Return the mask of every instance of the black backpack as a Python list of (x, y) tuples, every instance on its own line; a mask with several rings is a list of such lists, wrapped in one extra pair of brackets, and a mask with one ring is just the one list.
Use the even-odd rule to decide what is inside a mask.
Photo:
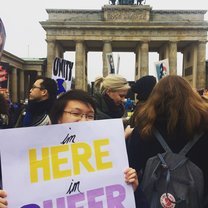
[(198, 167), (185, 156), (190, 149), (199, 139), (203, 134), (195, 135), (193, 139), (188, 142), (182, 150), (178, 153), (173, 153), (157, 129), (155, 129), (154, 134), (166, 152), (155, 156), (148, 159), (146, 165), (143, 176), (141, 184), (142, 189), (146, 197), (149, 204), (150, 208), (190, 208), (203, 208), (203, 193), (204, 179), (203, 174), (200, 168)]

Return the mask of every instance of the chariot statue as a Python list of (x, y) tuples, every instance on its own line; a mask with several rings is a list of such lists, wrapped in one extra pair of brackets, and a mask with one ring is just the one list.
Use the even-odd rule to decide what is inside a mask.
[(110, 0), (110, 4), (114, 5), (118, 4), (116, 5), (132, 5), (137, 4), (138, 5), (142, 5), (144, 1), (144, 5), (146, 2), (146, 0), (136, 0), (136, 2), (135, 4), (135, 0)]

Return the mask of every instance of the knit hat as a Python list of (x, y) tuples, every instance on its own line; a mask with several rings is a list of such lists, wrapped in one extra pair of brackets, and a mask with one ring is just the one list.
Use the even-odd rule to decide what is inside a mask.
[(131, 86), (132, 93), (133, 92), (137, 94), (137, 97), (136, 98), (140, 101), (146, 101), (152, 91), (152, 90), (154, 87), (156, 83), (156, 78), (153, 76), (148, 75), (144, 76), (137, 80), (134, 85)]

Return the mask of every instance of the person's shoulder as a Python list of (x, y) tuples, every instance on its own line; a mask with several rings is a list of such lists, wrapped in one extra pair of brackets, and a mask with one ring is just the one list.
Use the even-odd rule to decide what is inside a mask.
[(51, 123), (51, 121), (49, 115), (46, 113), (39, 116), (36, 116), (34, 120), (32, 122), (31, 126), (39, 126), (50, 125)]
[(109, 119), (111, 119), (111, 117), (107, 114), (103, 112), (98, 108), (96, 110), (96, 120)]
[(93, 94), (93, 98), (97, 100), (103, 99), (102, 98), (102, 94), (98, 92), (97, 92)]
[(100, 93), (95, 93), (93, 96), (93, 98), (96, 104), (96, 107), (100, 109), (102, 111), (108, 111), (109, 110), (104, 99), (102, 94)]
[(131, 142), (136, 143), (138, 143), (143, 142), (140, 134), (138, 126), (135, 126), (132, 132), (130, 137), (131, 141)]
[(133, 130), (131, 135), (131, 139), (135, 141), (135, 142), (141, 144), (139, 145), (144, 145), (148, 147), (149, 145), (152, 146), (156, 146), (154, 145), (158, 142), (155, 139), (154, 135), (152, 134), (146, 136), (142, 136), (140, 132), (140, 128), (136, 125)]

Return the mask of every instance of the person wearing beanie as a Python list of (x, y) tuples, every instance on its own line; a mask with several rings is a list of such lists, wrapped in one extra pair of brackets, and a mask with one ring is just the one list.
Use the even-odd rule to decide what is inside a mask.
[(145, 75), (147, 76), (144, 76), (137, 80), (134, 85), (133, 84), (131, 88), (132, 92), (133, 92), (137, 94), (137, 96), (136, 97), (139, 102), (145, 102), (148, 98), (152, 91), (152, 90), (154, 87), (156, 83), (156, 79), (155, 77), (150, 75)]
[(115, 74), (109, 74), (108, 76), (104, 77), (100, 77), (96, 78), (94, 85), (95, 89), (94, 100), (95, 98), (96, 106), (97, 106), (96, 111), (97, 111), (96, 118), (98, 120), (103, 119), (120, 118), (124, 115), (125, 111), (124, 105), (124, 101), (130, 87), (127, 80), (123, 77), (121, 75)]
[(131, 134), (132, 131), (135, 126), (135, 118), (137, 114), (137, 112), (141, 105), (143, 105), (150, 95), (153, 89), (157, 82), (155, 77), (151, 75), (146, 75), (137, 80), (131, 87), (131, 91), (137, 94), (136, 99), (138, 100), (136, 106), (132, 115), (130, 119), (129, 120), (129, 124), (125, 129), (125, 138), (128, 139)]
[(133, 84), (131, 88), (132, 92), (133, 92), (137, 94), (136, 99), (138, 100), (133, 114), (131, 117), (130, 122), (129, 122), (132, 129), (135, 125), (134, 123), (135, 119), (135, 115), (138, 113), (136, 113), (141, 105), (147, 100), (151, 93), (153, 89), (157, 82), (155, 77), (151, 75), (146, 75), (137, 80), (134, 85)]

